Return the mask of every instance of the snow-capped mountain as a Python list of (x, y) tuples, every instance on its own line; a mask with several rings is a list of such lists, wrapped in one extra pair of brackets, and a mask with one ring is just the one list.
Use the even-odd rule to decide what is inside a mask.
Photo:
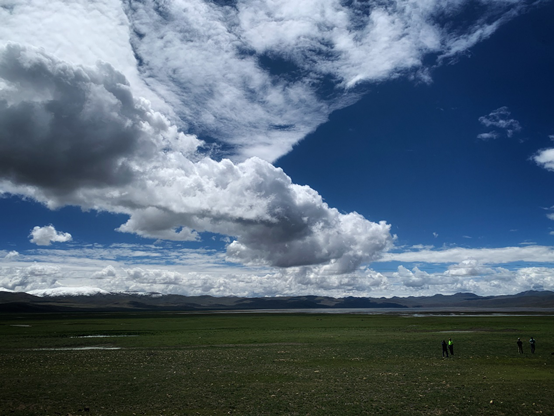
[(99, 288), (87, 286), (80, 287), (61, 287), (45, 289), (38, 289), (27, 292), (29, 294), (40, 297), (46, 297), (69, 296), (90, 296), (100, 294), (110, 294), (110, 292), (104, 290)]

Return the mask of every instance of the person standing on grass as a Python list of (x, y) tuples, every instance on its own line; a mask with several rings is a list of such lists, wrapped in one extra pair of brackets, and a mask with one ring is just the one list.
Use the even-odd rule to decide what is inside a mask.
[(531, 353), (535, 354), (535, 341), (533, 337), (532, 336), (530, 340), (529, 340), (531, 351)]
[(444, 359), (445, 354), (447, 359), (449, 355), (448, 356), (447, 344), (445, 340), (443, 340), (441, 344), (442, 346), (442, 355)]
[(451, 338), (449, 338), (448, 344), (448, 348), (450, 352), (450, 355), (454, 355), (453, 348), (453, 342)]
[(518, 352), (519, 354), (523, 354), (523, 350), (522, 346), (523, 344), (520, 338), (518, 338), (516, 343), (517, 343), (518, 348)]

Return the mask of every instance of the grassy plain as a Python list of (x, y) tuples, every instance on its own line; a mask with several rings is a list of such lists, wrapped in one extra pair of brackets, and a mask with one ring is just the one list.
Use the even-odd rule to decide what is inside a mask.
[[(104, 314), (0, 315), (0, 415), (8, 415), (374, 415), (511, 415), (554, 414), (554, 325), (553, 316), (430, 316), (303, 314), (251, 314), (108, 313)], [(440, 341), (451, 337), (455, 342), (454, 358), (442, 359)], [(528, 344), (531, 335), (537, 339), (537, 352), (531, 356)], [(524, 339), (525, 354), (517, 355), (516, 337)], [(116, 349), (75, 349), (87, 347), (120, 348)]]

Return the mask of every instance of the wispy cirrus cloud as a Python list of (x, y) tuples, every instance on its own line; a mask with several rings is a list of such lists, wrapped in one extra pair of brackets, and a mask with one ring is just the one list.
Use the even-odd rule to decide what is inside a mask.
[(488, 140), (493, 140), (499, 137), (499, 133), (494, 131), (490, 131), (492, 132), (482, 133), (476, 136), (478, 137), (476, 138), (487, 141)]
[(444, 263), (456, 263), (468, 260), (473, 260), (481, 262), (484, 264), (502, 264), (521, 261), (527, 262), (554, 263), (554, 248), (549, 246), (528, 245), (521, 247), (481, 248), (464, 248), (460, 247), (443, 249), (425, 249), (401, 252), (397, 253), (389, 252), (382, 256), (379, 260), (384, 262), (391, 261), (407, 262)]
[(291, 150), (292, 146), (325, 121), (330, 113), (357, 100), (361, 94), (355, 86), (423, 72), (423, 57), (436, 56), (435, 64), (463, 52), (495, 31), (500, 24), (524, 10), (525, 2), (480, 1), (477, 21), (462, 23), (455, 18), (469, 7), (471, 2), (457, 0), (416, 2), (406, 1), (389, 1), (376, 3), (354, 2), (346, 3), (336, 0), (295, 2), (291, 0), (276, 2), (261, 0), (231, 2), (226, 6), (200, 0), (177, 1), (160, 5), (150, 0), (129, 5), (126, 10), (132, 30), (131, 42), (140, 63), (140, 71), (151, 87), (169, 100), (178, 115), (199, 133), (216, 137), (233, 147), (231, 151), (237, 159), (256, 155), (271, 162)]
[(497, 109), (485, 116), (479, 117), (479, 122), (486, 127), (493, 127), (498, 129), (485, 133), (480, 134), (476, 137), (483, 140), (489, 140), (497, 138), (504, 134), (508, 137), (512, 137), (514, 133), (521, 131), (521, 126), (519, 122), (511, 117), (511, 113), (508, 108), (504, 106)]

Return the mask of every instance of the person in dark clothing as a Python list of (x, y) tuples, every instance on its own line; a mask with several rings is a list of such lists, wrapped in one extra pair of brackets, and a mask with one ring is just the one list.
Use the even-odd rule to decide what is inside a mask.
[(523, 344), (520, 338), (518, 338), (516, 343), (517, 343), (518, 348), (518, 352), (519, 354), (523, 354), (523, 350), (522, 346)]
[(444, 358), (446, 354), (447, 359), (449, 355), (448, 356), (447, 344), (445, 340), (443, 340), (441, 344), (442, 346), (442, 355)]
[(535, 354), (535, 341), (533, 337), (531, 337), (530, 342), (529, 340), (531, 351), (531, 353)]
[(453, 348), (453, 342), (451, 338), (449, 338), (448, 344), (448, 348), (450, 352), (450, 355), (454, 355)]

